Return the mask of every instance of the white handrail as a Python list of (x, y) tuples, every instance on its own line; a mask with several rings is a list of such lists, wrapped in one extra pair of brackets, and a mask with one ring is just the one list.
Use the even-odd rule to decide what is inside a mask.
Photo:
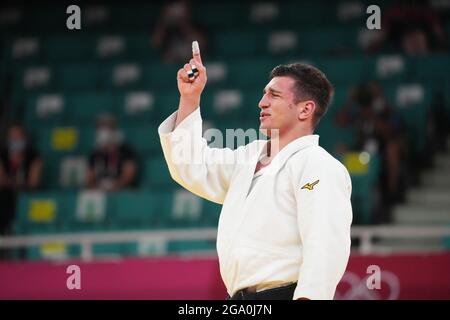
[[(125, 231), (103, 232), (75, 233), (44, 235), (20, 236), (14, 236), (0, 237), (0, 248), (9, 248), (35, 246), (47, 243), (56, 242), (62, 242), (68, 244), (77, 244), (81, 246), (81, 256), (83, 260), (90, 260), (93, 258), (92, 249), (92, 244), (101, 243), (136, 242), (143, 240), (161, 239), (166, 240), (215, 240), (217, 236), (217, 228), (202, 228), (200, 229), (189, 229), (146, 231)], [(352, 227), (351, 236), (360, 240), (358, 251), (364, 254), (372, 253), (374, 248), (373, 239), (389, 238), (393, 239), (422, 238), (440, 238), (450, 236), (450, 227), (436, 226), (394, 226), (386, 225), (384, 226), (358, 226)]]

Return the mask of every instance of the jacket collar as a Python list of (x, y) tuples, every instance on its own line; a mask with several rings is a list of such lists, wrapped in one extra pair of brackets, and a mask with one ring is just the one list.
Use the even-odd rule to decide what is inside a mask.
[[(319, 135), (313, 134), (312, 135), (308, 135), (300, 137), (294, 140), (289, 143), (282, 149), (278, 153), (272, 160), (270, 164), (266, 173), (271, 173), (276, 174), (279, 170), (293, 154), (301, 150), (311, 146), (319, 146)], [(267, 145), (267, 141), (260, 151), (258, 159), (260, 158), (262, 154), (266, 151)]]

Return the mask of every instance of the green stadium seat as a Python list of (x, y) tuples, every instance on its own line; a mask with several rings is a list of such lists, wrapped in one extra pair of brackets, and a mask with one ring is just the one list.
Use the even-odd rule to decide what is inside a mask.
[(94, 90), (99, 89), (100, 83), (104, 80), (100, 78), (100, 72), (96, 64), (89, 63), (77, 64), (72, 64), (64, 65), (60, 66), (57, 70), (57, 77), (58, 87), (61, 91), (78, 90)]
[(33, 95), (28, 95), (24, 117), (24, 121), (28, 129), (38, 131), (43, 126), (55, 125), (60, 125), (64, 124), (65, 112), (65, 99), (63, 95), (59, 94), (31, 94)]
[(63, 156), (44, 154), (42, 155), (45, 160), (43, 163), (42, 174), (42, 187), (52, 189), (56, 189), (61, 187), (60, 180), (60, 164), (62, 160)]
[(424, 57), (412, 59), (414, 74), (414, 78), (420, 81), (425, 81), (429, 80), (434, 81), (444, 81), (448, 75), (442, 70), (450, 70), (450, 59), (448, 55), (444, 54), (435, 54)]
[[(314, 26), (321, 26), (324, 24), (332, 25), (331, 24), (336, 21), (336, 11), (334, 3), (316, 2), (310, 1), (312, 2), (288, 2), (282, 5), (281, 8), (280, 15), (285, 19), (287, 24), (291, 25)], [(304, 13), (300, 20), (299, 17), (299, 13)]]
[(149, 61), (151, 59), (159, 59), (157, 50), (152, 44), (152, 39), (151, 34), (126, 34), (126, 42), (125, 57), (129, 59), (130, 58), (137, 59), (145, 61)]
[(228, 63), (228, 67), (229, 69), (227, 82), (240, 89), (252, 88), (253, 89), (260, 89), (262, 93), (262, 91), (269, 80), (269, 76), (270, 72), (275, 65), (272, 60), (241, 60), (240, 62)]
[[(433, 93), (433, 87), (431, 84), (413, 83), (389, 84), (384, 84), (385, 92), (389, 102), (393, 104), (405, 123), (410, 139), (415, 142), (412, 145), (415, 153), (420, 154), (424, 149), (426, 144), (428, 117), (432, 107)], [(410, 93), (406, 92), (411, 89)]]
[[(143, 67), (143, 87), (147, 90), (155, 91), (159, 92), (161, 89), (174, 88), (176, 85), (176, 77), (177, 73), (181, 66), (182, 65), (176, 64), (169, 64), (154, 63), (150, 64), (145, 64)], [(186, 58), (188, 62), (189, 57), (186, 57)], [(176, 96), (179, 97), (179, 95)]]
[(79, 131), (79, 137), (77, 153), (87, 156), (95, 149), (96, 145), (96, 128), (93, 126), (81, 126), (77, 127)]
[(320, 137), (319, 143), (322, 147), (335, 156), (339, 156), (339, 151), (341, 146), (345, 146), (350, 149), (354, 148), (357, 139), (354, 128), (341, 127), (334, 124), (332, 117), (328, 118), (324, 118), (319, 124), (317, 131), (317, 133)]
[(53, 63), (59, 61), (63, 62), (76, 61), (91, 59), (95, 56), (94, 51), (95, 47), (93, 38), (86, 34), (82, 35), (66, 34), (67, 35), (56, 37), (50, 37), (43, 40), (43, 55), (47, 61)]
[(219, 218), (222, 207), (222, 206), (216, 203), (210, 201), (204, 200), (203, 199), (202, 214), (202, 215), (205, 220), (206, 226), (213, 227), (213, 228), (218, 226)]
[(67, 126), (62, 127), (43, 127), (40, 131), (36, 138), (36, 144), (37, 148), (42, 154), (49, 155), (49, 154), (56, 155), (66, 155), (78, 153), (79, 147), (80, 136), (80, 132), (77, 127)]
[(234, 27), (247, 24), (249, 20), (249, 11), (247, 7), (244, 3), (224, 3), (203, 3), (201, 4), (193, 10), (194, 20), (199, 22), (200, 26), (207, 26), (211, 28), (215, 28)]
[(100, 67), (101, 87), (102, 89), (111, 91), (119, 89), (128, 90), (141, 90), (144, 88), (149, 89), (144, 81), (145, 77), (145, 71), (142, 65), (138, 63), (134, 62), (121, 62), (119, 63), (105, 64)]
[(343, 55), (358, 51), (357, 44), (357, 32), (352, 28), (341, 28), (331, 27), (329, 28), (301, 29), (297, 29), (298, 39), (298, 50), (304, 54), (313, 55), (321, 54), (322, 55)]
[(207, 201), (193, 194), (186, 190), (178, 188), (172, 192), (167, 192), (161, 195), (161, 199), (162, 207), (161, 211), (166, 218), (165, 223), (168, 228), (197, 228), (213, 226), (213, 222), (215, 222), (215, 215), (214, 210), (218, 207), (212, 207), (205, 204)]
[[(169, 91), (159, 92), (155, 97), (155, 108), (157, 112), (161, 121), (171, 115), (173, 112), (177, 111), (179, 104), (179, 93), (176, 91)], [(201, 106), (204, 104), (201, 102)], [(206, 93), (205, 96), (206, 98)]]
[(378, 155), (371, 155), (366, 152), (352, 152), (344, 155), (341, 160), (348, 170), (350, 174), (352, 182), (352, 198), (351, 198), (354, 216), (354, 222), (358, 224), (369, 224), (374, 222), (373, 213), (375, 202), (374, 189), (378, 181), (380, 169), (380, 160)]
[(145, 161), (143, 171), (143, 187), (151, 189), (159, 189), (161, 188), (171, 190), (178, 186), (178, 185), (171, 177), (166, 163), (164, 159), (160, 157), (155, 157)]
[(24, 233), (53, 233), (62, 229), (64, 224), (73, 216), (75, 208), (75, 194), (71, 193), (48, 191), (50, 192), (43, 192), (23, 193), (19, 195), (16, 223), (16, 227)]
[(155, 104), (155, 94), (147, 91), (131, 91), (121, 94), (119, 94), (117, 98), (116, 113), (122, 124), (140, 124), (157, 123), (159, 119), (159, 110), (156, 109)]
[(136, 5), (122, 3), (111, 7), (111, 19), (114, 23), (108, 24), (108, 31), (117, 32), (121, 32), (128, 31), (132, 32), (146, 30), (151, 30), (152, 26), (156, 23), (161, 12), (160, 9), (161, 4), (155, 3), (143, 3)]
[(159, 210), (159, 203), (160, 199), (156, 193), (145, 192), (141, 191), (124, 191), (109, 194), (107, 199), (109, 211), (108, 213), (111, 213), (112, 224), (113, 228), (140, 229), (152, 229), (160, 227), (162, 224), (162, 219), (161, 212)]
[(103, 113), (107, 113), (114, 114), (117, 109), (117, 96), (113, 93), (84, 92), (86, 93), (68, 94), (66, 96), (66, 111), (68, 123), (76, 125), (95, 125), (98, 116)]
[(263, 50), (266, 51), (266, 43), (264, 34), (253, 32), (247, 32), (240, 30), (235, 30), (233, 31), (228, 31), (217, 34), (212, 40), (213, 51), (216, 57), (231, 59), (229, 58), (241, 57), (239, 58), (247, 57), (249, 58), (254, 57)]
[(12, 37), (4, 40), (4, 59), (10, 63), (14, 65), (19, 65), (24, 66), (32, 64), (37, 63), (41, 57), (41, 51), (40, 49), (42, 42), (40, 38), (35, 36), (28, 36), (24, 37)]
[(386, 55), (380, 55), (372, 59), (368, 63), (369, 67), (368, 70), (368, 74), (371, 79), (377, 79), (380, 81), (401, 82), (405, 81), (413, 76), (413, 71), (414, 67), (411, 58), (404, 56), (400, 54), (390, 54)]
[(317, 61), (317, 66), (326, 74), (328, 79), (334, 84), (356, 84), (360, 82), (368, 80), (368, 72), (369, 66), (367, 58), (359, 58), (353, 57), (351, 58), (337, 58), (322, 59)]
[(125, 141), (135, 149), (136, 153), (142, 156), (150, 155), (158, 153), (160, 154), (162, 151), (156, 126), (151, 126), (147, 125), (145, 126), (135, 126), (137, 127), (124, 126), (123, 130)]

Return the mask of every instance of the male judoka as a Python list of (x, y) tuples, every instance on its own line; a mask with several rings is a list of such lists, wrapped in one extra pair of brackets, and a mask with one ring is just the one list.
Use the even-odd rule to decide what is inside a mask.
[(312, 133), (326, 111), (333, 92), (333, 87), (322, 72), (311, 66), (303, 64), (280, 65), (273, 69), (258, 106), (260, 110), (260, 130), (266, 130), (269, 140), (257, 140), (233, 150), (229, 148), (210, 148), (202, 135), (200, 105), (201, 95), (207, 81), (206, 69), (202, 63), (198, 42), (193, 42), (193, 58), (178, 71), (177, 80), (180, 97), (178, 109), (159, 126), (159, 134), (165, 158), (172, 178), (186, 189), (203, 198), (223, 205), (218, 226), (217, 248), (221, 275), (229, 295), (228, 299), (333, 299), (336, 287), (345, 271), (350, 252), (350, 229), (352, 220), (351, 193), (351, 181), (347, 169), (319, 145), (319, 136)]

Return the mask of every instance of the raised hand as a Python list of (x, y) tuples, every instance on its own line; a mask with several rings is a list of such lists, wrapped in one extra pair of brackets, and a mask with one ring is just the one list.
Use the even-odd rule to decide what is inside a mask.
[(207, 81), (206, 70), (202, 62), (199, 47), (197, 41), (193, 41), (192, 45), (193, 57), (189, 62), (184, 65), (184, 67), (179, 70), (177, 76), (177, 83), (181, 98), (185, 100), (194, 101), (199, 100)]

